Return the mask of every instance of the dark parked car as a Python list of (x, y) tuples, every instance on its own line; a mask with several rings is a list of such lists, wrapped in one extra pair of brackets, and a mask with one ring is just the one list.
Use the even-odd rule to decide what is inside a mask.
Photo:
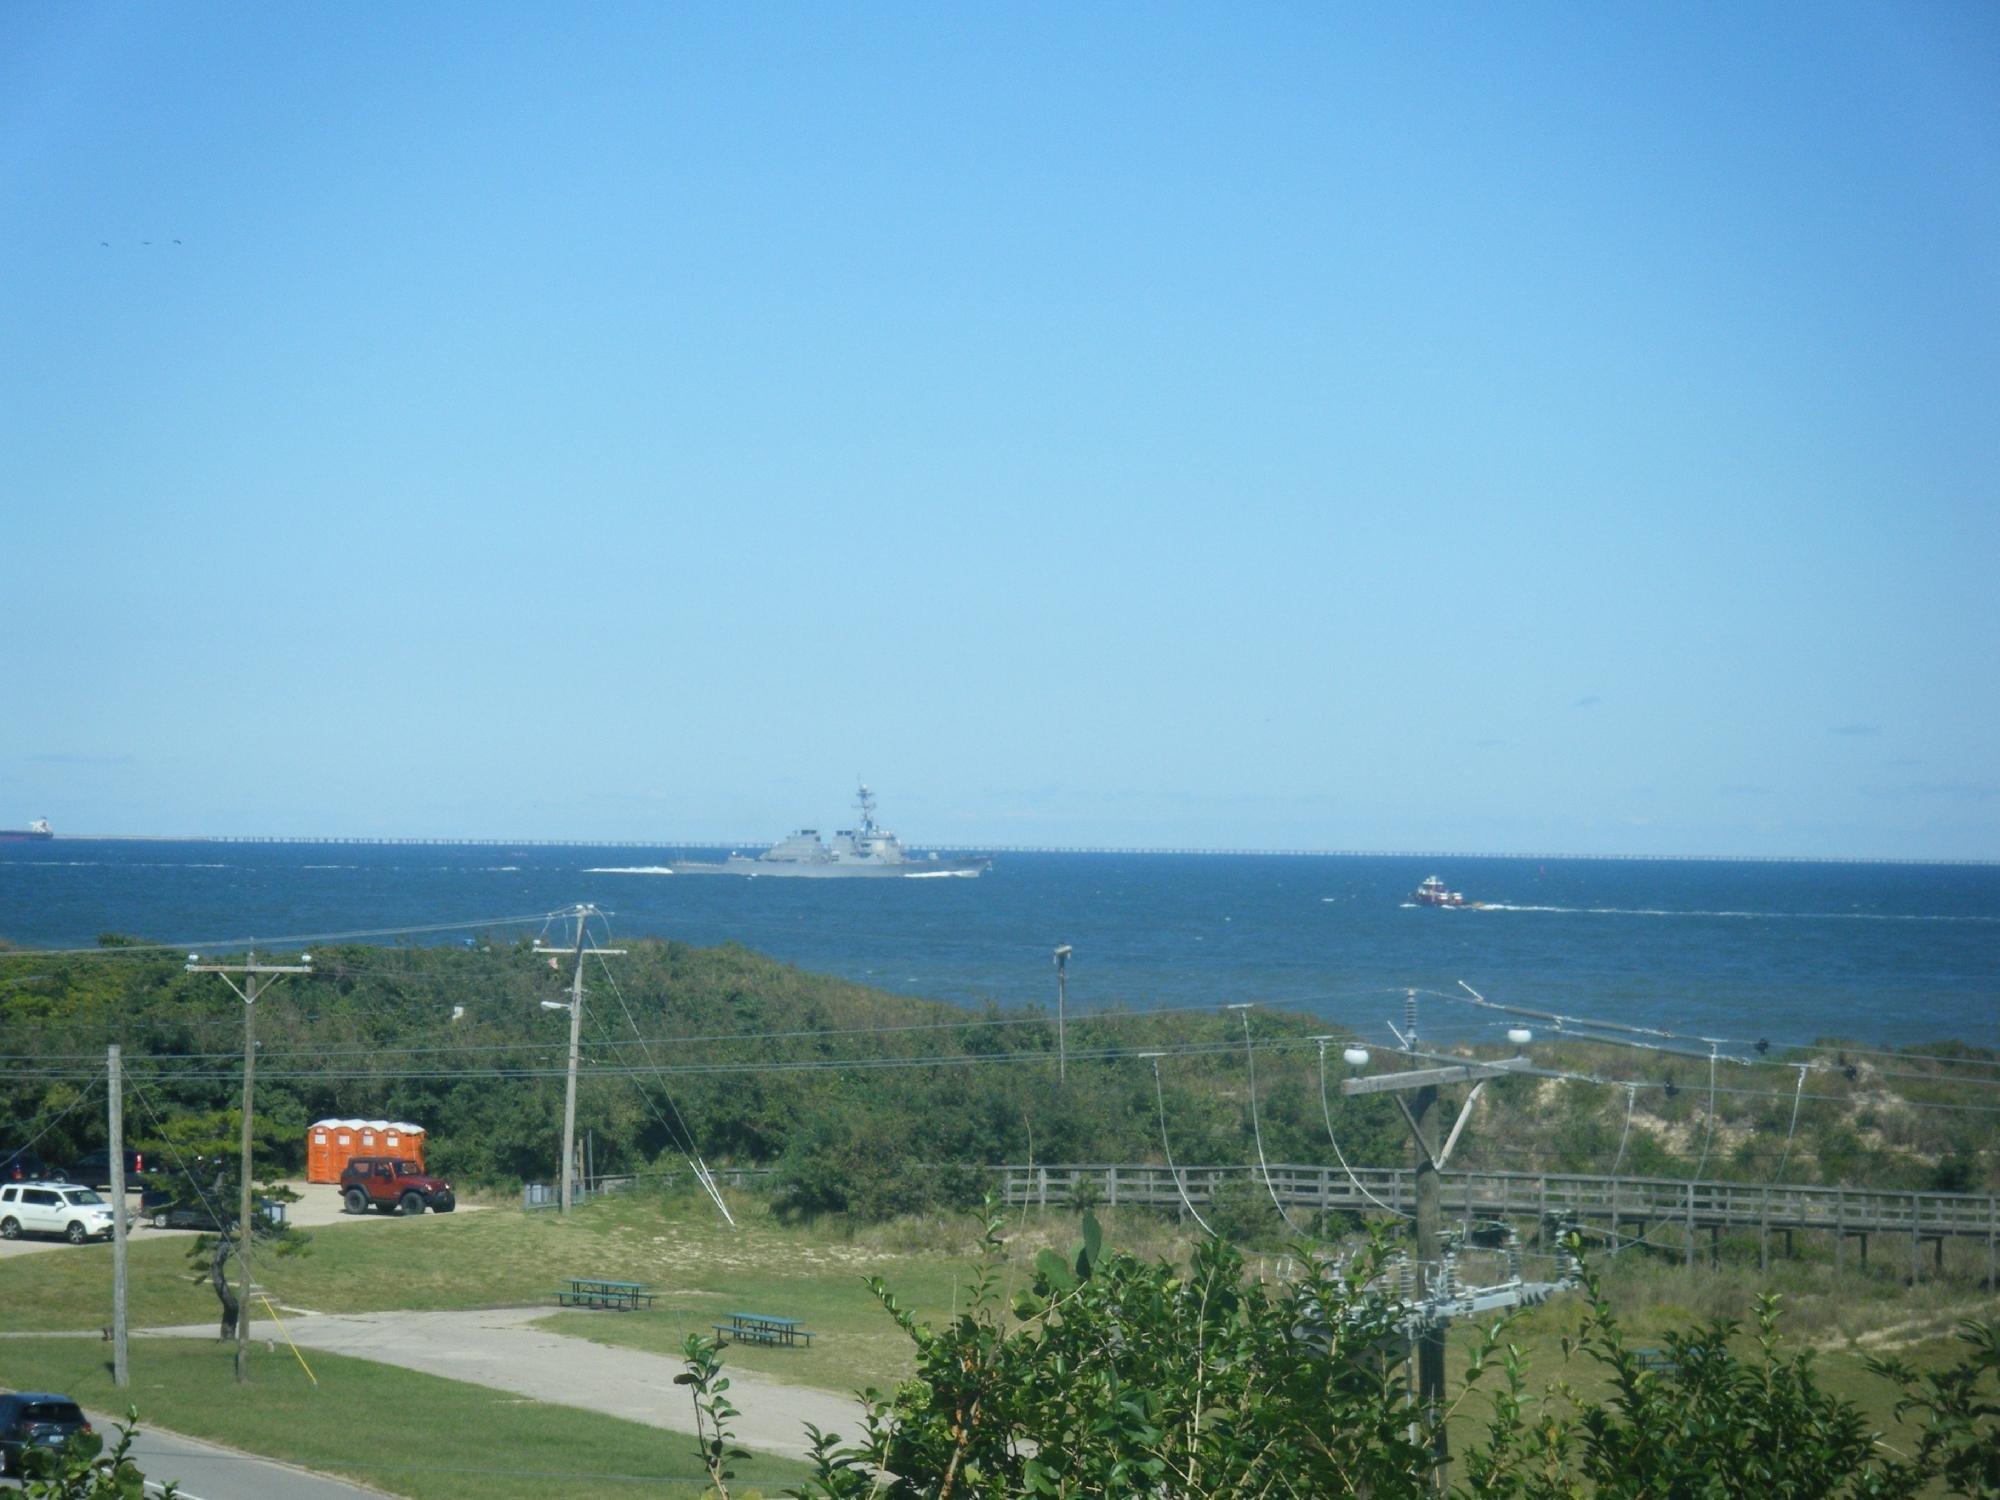
[(52, 1168), (33, 1150), (25, 1148), (12, 1149), (0, 1148), (0, 1181), (48, 1181), (61, 1182), (67, 1180), (62, 1168)]
[(19, 1471), (23, 1453), (29, 1448), (59, 1448), (77, 1433), (91, 1431), (90, 1425), (75, 1402), (66, 1396), (47, 1393), (23, 1392), (0, 1396), (0, 1474)]
[[(68, 1168), (68, 1180), (96, 1188), (109, 1188), (111, 1184), (110, 1165), (110, 1154), (108, 1150), (98, 1150), (76, 1159)], [(142, 1186), (146, 1180), (147, 1160), (145, 1154), (136, 1150), (128, 1149), (124, 1152), (126, 1181), (129, 1188)]]
[[(194, 1229), (209, 1233), (218, 1233), (223, 1225), (200, 1196), (181, 1197), (163, 1188), (149, 1188), (142, 1195), (140, 1217), (156, 1229)], [(281, 1225), (285, 1218), (283, 1205), (275, 1199), (259, 1196), (255, 1200), (255, 1212)], [(233, 1229), (236, 1223), (236, 1200), (232, 1194), (226, 1203), (217, 1202), (224, 1221)]]

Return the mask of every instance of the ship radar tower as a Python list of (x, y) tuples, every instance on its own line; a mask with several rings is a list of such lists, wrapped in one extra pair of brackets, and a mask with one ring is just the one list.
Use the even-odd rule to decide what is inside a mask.
[(870, 788), (864, 783), (859, 783), (856, 805), (861, 814), (860, 831), (864, 838), (873, 836), (877, 831), (874, 816), (876, 803)]

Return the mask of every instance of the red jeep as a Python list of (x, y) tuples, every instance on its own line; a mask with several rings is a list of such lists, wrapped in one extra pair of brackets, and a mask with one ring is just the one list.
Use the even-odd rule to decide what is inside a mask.
[(343, 1170), (339, 1181), (347, 1213), (366, 1213), (371, 1205), (386, 1212), (399, 1210), (406, 1215), (420, 1215), (427, 1206), (439, 1214), (453, 1211), (456, 1199), (449, 1182), (426, 1174), (417, 1163), (404, 1159), (380, 1157), (354, 1157)]

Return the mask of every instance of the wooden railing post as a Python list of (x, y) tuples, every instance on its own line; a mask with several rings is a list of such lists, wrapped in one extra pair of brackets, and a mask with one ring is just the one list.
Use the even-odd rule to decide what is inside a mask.
[(1987, 1256), (1987, 1270), (1985, 1288), (1990, 1295), (1996, 1288), (1996, 1241), (2000, 1241), (2000, 1196), (1990, 1196), (1988, 1201)]

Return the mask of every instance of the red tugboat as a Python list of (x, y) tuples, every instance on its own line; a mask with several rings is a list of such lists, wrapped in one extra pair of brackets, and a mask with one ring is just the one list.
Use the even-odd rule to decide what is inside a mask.
[(1455, 909), (1480, 909), (1482, 904), (1477, 902), (1468, 902), (1461, 893), (1447, 889), (1440, 878), (1434, 875), (1425, 879), (1409, 898), (1414, 905)]

